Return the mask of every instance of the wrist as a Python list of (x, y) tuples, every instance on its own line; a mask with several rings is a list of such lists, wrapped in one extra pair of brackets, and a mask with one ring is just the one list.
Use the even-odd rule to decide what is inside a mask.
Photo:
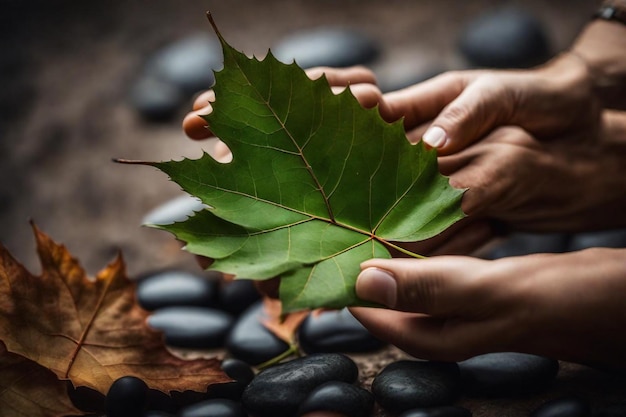
[(571, 52), (585, 62), (593, 81), (594, 92), (601, 100), (606, 108), (626, 109), (626, 101), (624, 97), (626, 93), (626, 56), (624, 52), (626, 48), (626, 24), (617, 21), (597, 19), (589, 23), (572, 47)]

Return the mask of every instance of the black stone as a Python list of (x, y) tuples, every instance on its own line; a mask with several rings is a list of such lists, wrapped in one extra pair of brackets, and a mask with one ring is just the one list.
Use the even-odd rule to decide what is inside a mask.
[(227, 399), (211, 399), (190, 406), (183, 409), (179, 412), (179, 417), (247, 417), (247, 415), (240, 403)]
[(225, 374), (235, 381), (211, 385), (208, 391), (211, 396), (218, 398), (226, 398), (239, 401), (245, 388), (253, 379), (255, 375), (251, 367), (245, 362), (241, 360), (233, 358), (228, 358), (223, 360), (221, 367)]
[(164, 411), (156, 410), (149, 410), (143, 414), (143, 417), (174, 417), (174, 415), (170, 413)]
[(189, 306), (212, 307), (217, 306), (218, 286), (217, 279), (203, 276), (183, 271), (173, 270), (160, 272), (146, 277), (138, 282), (136, 291), (139, 304), (145, 309), (150, 311), (167, 307), (178, 306)]
[(104, 410), (106, 397), (102, 393), (87, 387), (74, 387), (70, 381), (67, 381), (67, 393), (74, 406), (82, 411), (93, 412)]
[(179, 407), (171, 396), (159, 390), (153, 389), (149, 389), (147, 396), (147, 404), (146, 409), (152, 411), (157, 411), (167, 413), (174, 414), (178, 411)]
[(199, 307), (170, 307), (157, 310), (148, 319), (148, 325), (164, 332), (166, 344), (173, 347), (196, 348), (210, 348), (223, 347), (225, 339), (233, 323), (233, 318), (228, 314), (219, 310)]
[(316, 411), (330, 411), (339, 413), (347, 417), (368, 417), (372, 410), (374, 403), (374, 396), (368, 391), (351, 383), (336, 381), (332, 381), (321, 385), (313, 390), (302, 403), (299, 408), (298, 415), (302, 415)]
[(372, 385), (372, 391), (377, 402), (385, 409), (393, 413), (400, 413), (414, 408), (450, 405), (459, 394), (460, 380), (459, 370), (456, 363), (451, 363), (403, 360), (392, 363), (384, 368), (374, 379)]
[(362, 352), (370, 352), (375, 351), (385, 346), (385, 343), (376, 338), (357, 320), (352, 316), (348, 309), (344, 309), (336, 311), (325, 311), (318, 314), (311, 314), (303, 321), (298, 330), (298, 339), (301, 347), (304, 351), (309, 353), (320, 352), (349, 352), (353, 353)]
[(245, 310), (260, 299), (260, 294), (252, 280), (242, 279), (236, 279), (232, 281), (224, 283), (220, 290), (219, 297), (219, 304), (221, 309), (230, 313), (236, 316), (240, 315)]
[(271, 367), (259, 373), (246, 388), (242, 397), (242, 402), (249, 413), (258, 417), (291, 416), (296, 415), (299, 407), (313, 390), (326, 382), (339, 381), (354, 383), (358, 375), (358, 369), (356, 365), (351, 359), (344, 355), (335, 353), (327, 354), (313, 354)]
[(504, 352), (480, 355), (458, 363), (465, 392), (470, 395), (482, 397), (511, 397), (525, 395), (542, 391), (550, 385), (558, 373), (559, 367), (558, 361), (548, 358), (529, 354)]
[(591, 407), (587, 401), (576, 397), (567, 397), (551, 400), (546, 402), (530, 413), (530, 417), (591, 417)]
[(570, 235), (558, 233), (547, 234), (516, 233), (507, 238), (505, 241), (490, 251), (485, 257), (488, 259), (497, 259), (506, 257), (519, 256), (537, 253), (563, 253), (569, 251), (569, 245)]
[(148, 388), (145, 382), (137, 377), (130, 376), (126, 376), (118, 379), (112, 384), (107, 394), (106, 401), (106, 411), (107, 417), (136, 417), (142, 414), (146, 405)]
[(613, 248), (626, 248), (626, 229), (613, 230), (576, 234), (572, 236), (569, 249), (573, 251), (596, 247)]
[(399, 417), (472, 417), (472, 412), (466, 408), (454, 406), (442, 406), (438, 407), (434, 407), (415, 409), (409, 410), (401, 414)]
[(468, 23), (461, 33), (459, 42), (460, 50), (471, 66), (479, 67), (504, 68), (530, 68), (546, 61), (552, 56), (550, 43), (548, 36), (542, 24), (536, 17), (529, 13), (515, 8), (504, 8), (483, 15)]
[(315, 29), (303, 31), (292, 35), (275, 45), (271, 50), (274, 56), (280, 61), (287, 63), (295, 62), (302, 68), (308, 68), (317, 66), (346, 67), (356, 65), (364, 65), (372, 63), (380, 55), (380, 46), (368, 37), (356, 31), (338, 27), (321, 27)]
[(152, 77), (145, 76), (136, 81), (130, 88), (130, 103), (144, 120), (154, 122), (165, 122), (170, 120), (177, 115), (179, 110), (187, 100), (186, 96), (176, 87), (169, 83)]
[(279, 355), (289, 349), (289, 345), (270, 332), (262, 323), (265, 317), (263, 311), (263, 303), (260, 301), (251, 306), (241, 315), (232, 328), (226, 339), (225, 346), (229, 353), (234, 357), (244, 361), (252, 365), (257, 365), (273, 358)]
[(213, 70), (220, 68), (223, 62), (221, 46), (216, 38), (203, 35), (193, 35), (171, 43), (155, 53), (147, 63), (144, 70), (145, 74), (171, 84), (179, 89), (188, 96), (209, 88), (214, 84), (214, 77)]
[(626, 402), (619, 403), (611, 404), (600, 407), (592, 412), (593, 417), (622, 417), (626, 416)]
[(195, 197), (185, 194), (165, 202), (151, 210), (143, 217), (142, 222), (143, 224), (152, 225), (165, 225), (183, 221), (189, 217), (194, 215), (194, 213), (202, 210), (206, 207), (202, 201)]

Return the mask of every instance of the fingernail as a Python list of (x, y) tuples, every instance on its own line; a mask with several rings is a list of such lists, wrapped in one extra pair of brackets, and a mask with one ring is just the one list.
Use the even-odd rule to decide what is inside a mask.
[(422, 138), (424, 142), (434, 148), (439, 148), (443, 146), (447, 140), (447, 135), (444, 129), (438, 126), (432, 126), (425, 132)]
[(394, 307), (396, 303), (397, 284), (395, 279), (392, 274), (387, 271), (377, 268), (370, 267), (362, 271), (357, 278), (356, 287), (356, 292), (358, 297), (364, 300), (373, 302), (385, 305), (389, 307)]

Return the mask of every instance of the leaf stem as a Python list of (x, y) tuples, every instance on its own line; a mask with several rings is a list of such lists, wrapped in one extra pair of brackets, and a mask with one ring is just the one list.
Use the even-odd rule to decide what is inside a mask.
[(404, 254), (414, 258), (420, 259), (424, 259), (428, 258), (426, 256), (415, 253), (408, 250), (399, 246), (387, 241), (383, 241), (384, 244)]
[(256, 366), (259, 370), (263, 370), (269, 367), (279, 363), (290, 356), (295, 355), (300, 355), (300, 351), (298, 345), (294, 343), (289, 346), (287, 350), (273, 358), (270, 359)]

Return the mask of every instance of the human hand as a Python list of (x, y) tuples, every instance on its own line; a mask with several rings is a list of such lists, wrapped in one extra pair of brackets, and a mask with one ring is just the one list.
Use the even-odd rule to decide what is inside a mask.
[(448, 72), (421, 83), (393, 92), (383, 94), (373, 86), (352, 90), (358, 100), (368, 108), (378, 103), (382, 117), (389, 122), (403, 118), (409, 141), (416, 142), (423, 138), (424, 142), (438, 149), (439, 155), (447, 155), (461, 150), (500, 126), (515, 125), (523, 128), (539, 139), (548, 139), (570, 133), (592, 132), (597, 128), (601, 107), (599, 101), (593, 94), (593, 82), (586, 65), (577, 55), (568, 53), (562, 55), (542, 66), (529, 70), (473, 70)]
[(393, 344), (415, 357), (434, 360), (457, 361), (488, 352), (509, 351), (532, 353), (575, 362), (626, 366), (626, 336), (622, 330), (626, 324), (626, 314), (622, 296), (626, 291), (626, 249), (592, 249), (568, 254), (530, 255), (489, 261), (466, 257), (450, 256), (435, 257), (423, 260), (405, 259), (374, 259), (364, 262), (356, 284), (357, 295), (362, 299), (378, 303), (389, 308), (351, 308), (353, 315), (377, 337)]

